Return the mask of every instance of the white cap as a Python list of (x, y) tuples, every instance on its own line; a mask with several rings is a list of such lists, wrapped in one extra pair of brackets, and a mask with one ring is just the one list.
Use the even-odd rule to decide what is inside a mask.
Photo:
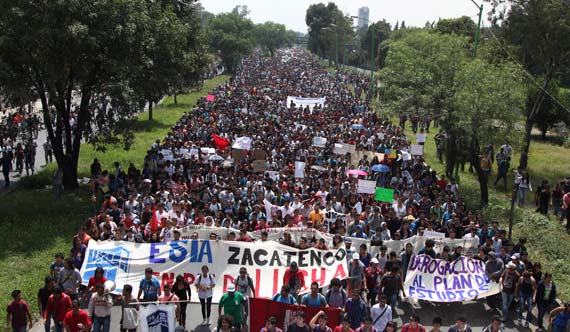
[(378, 264), (379, 262), (377, 258), (375, 257), (371, 259), (370, 263)]
[(353, 261), (355, 259), (360, 259), (360, 255), (358, 253), (354, 253), (352, 256)]
[(227, 291), (230, 292), (235, 292), (236, 289), (234, 284), (229, 284), (227, 287)]

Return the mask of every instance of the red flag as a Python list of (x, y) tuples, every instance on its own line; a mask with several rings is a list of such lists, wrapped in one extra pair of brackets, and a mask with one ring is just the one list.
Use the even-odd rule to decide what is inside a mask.
[(230, 142), (226, 139), (215, 134), (212, 134), (213, 139), (216, 146), (218, 150), (223, 150), (228, 147)]
[(158, 218), (156, 214), (156, 205), (153, 205), (152, 215), (151, 222), (151, 228), (150, 226), (151, 232), (156, 232), (158, 229), (158, 222), (159, 224)]

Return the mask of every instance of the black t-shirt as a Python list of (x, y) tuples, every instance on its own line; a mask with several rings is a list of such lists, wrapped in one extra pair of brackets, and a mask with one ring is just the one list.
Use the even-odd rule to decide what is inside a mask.
[(38, 292), (38, 297), (43, 311), (44, 310), (46, 309), (49, 297), (49, 296), (53, 294), (53, 291), (48, 289), (45, 285), (44, 287), (41, 287)]
[(306, 324), (302, 327), (300, 327), (295, 323), (288, 326), (286, 332), (310, 332), (310, 328), (309, 325)]

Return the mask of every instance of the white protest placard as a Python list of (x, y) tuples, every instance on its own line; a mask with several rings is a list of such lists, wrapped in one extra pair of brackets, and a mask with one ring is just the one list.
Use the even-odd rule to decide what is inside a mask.
[(279, 172), (277, 171), (265, 171), (265, 175), (267, 176), (274, 181), (277, 181), (279, 178)]
[(291, 106), (291, 102), (292, 102), (299, 108), (304, 108), (308, 105), (311, 112), (315, 105), (324, 105), (326, 101), (326, 97), (312, 98), (308, 98), (291, 96), (287, 96), (287, 107)]
[(174, 332), (176, 327), (176, 315), (177, 305), (173, 303), (171, 304), (157, 304), (141, 305), (139, 308), (139, 324), (141, 332), (154, 332), (158, 331), (163, 332)]
[(341, 143), (335, 143), (333, 149), (333, 153), (340, 155), (344, 155), (349, 152), (345, 144)]
[(237, 137), (233, 145), (232, 146), (233, 149), (250, 150), (251, 150), (252, 140), (250, 137), (244, 137)]
[(428, 230), (424, 231), (424, 237), (429, 238), (445, 238), (445, 233), (433, 231), (426, 231)]
[(346, 144), (345, 142), (344, 146), (345, 145), (348, 152), (349, 153), (354, 154), (356, 151), (356, 145), (354, 144)]
[(306, 163), (304, 162), (296, 161), (295, 163), (294, 174), (295, 178), (304, 178)]
[(119, 241), (98, 241), (91, 240), (85, 254), (85, 260), (80, 272), (85, 286), (97, 267), (105, 268), (107, 279), (115, 282), (116, 286), (113, 294), (120, 294), (126, 284), (132, 285), (134, 294), (138, 293), (140, 282), (144, 277), (145, 268), (153, 268), (162, 287), (167, 283), (174, 284), (176, 275), (182, 275), (189, 284), (194, 283), (203, 265), (208, 265), (216, 285), (213, 289), (213, 299), (216, 303), (227, 290), (227, 286), (234, 283), (234, 279), (242, 266), (247, 268), (255, 286), (255, 297), (268, 298), (279, 291), (284, 274), (291, 262), (297, 262), (299, 269), (305, 276), (305, 287), (300, 292), (308, 292), (310, 285), (313, 281), (319, 282), (319, 287), (327, 286), (334, 277), (342, 279), (348, 277), (346, 251), (342, 249), (325, 251), (316, 249), (300, 250), (271, 241), (271, 245), (260, 241), (251, 243), (234, 241), (215, 240), (187, 240), (157, 243), (135, 243)]
[(407, 152), (402, 150), (401, 153), (403, 161), (408, 161), (412, 159), (411, 154)]
[(463, 256), (453, 262), (439, 259), (434, 259), (427, 255), (417, 255), (411, 260), (408, 268), (404, 285), (404, 290), (407, 297), (435, 302), (455, 302), (471, 300), (483, 298), (500, 292), (500, 286), (494, 281), (490, 281), (485, 272), (485, 262), (473, 259)]
[(418, 144), (411, 144), (410, 149), (411, 156), (412, 155), (423, 155), (423, 146)]
[(425, 133), (417, 133), (416, 135), (416, 139), (417, 143), (425, 143), (427, 138), (427, 134)]
[(376, 181), (372, 180), (367, 180), (359, 179), (358, 182), (357, 189), (357, 193), (368, 194), (374, 194), (376, 189)]
[(322, 137), (314, 137), (313, 140), (313, 146), (323, 148), (326, 146), (327, 140), (326, 138)]

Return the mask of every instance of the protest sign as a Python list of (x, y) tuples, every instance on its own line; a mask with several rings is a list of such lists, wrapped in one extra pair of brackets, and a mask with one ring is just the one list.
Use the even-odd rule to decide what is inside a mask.
[(279, 178), (279, 172), (277, 171), (265, 171), (265, 177), (268, 177), (274, 181), (277, 181)]
[[(320, 287), (327, 286), (334, 277), (342, 279), (347, 277), (346, 253), (344, 249), (324, 251), (315, 249), (299, 250), (274, 242), (270, 246), (262, 242), (249, 243), (233, 241), (187, 240), (162, 243), (136, 243), (117, 241), (98, 242), (91, 240), (85, 255), (85, 261), (81, 269), (82, 279), (85, 285), (98, 266), (104, 268), (108, 280), (114, 281), (116, 285), (115, 294), (120, 294), (125, 284), (133, 285), (133, 294), (137, 294), (140, 281), (144, 278), (145, 268), (151, 267), (162, 286), (167, 283), (174, 284), (176, 274), (181, 274), (191, 285), (204, 265), (208, 265), (217, 285), (213, 290), (213, 300), (217, 302), (227, 290), (227, 286), (233, 283), (241, 267), (247, 268), (255, 286), (256, 297), (268, 298), (277, 292), (282, 285), (283, 275), (292, 261), (296, 262), (304, 275), (306, 287), (314, 281), (318, 282)], [(304, 288), (300, 292), (306, 292), (310, 289)]]
[(335, 143), (333, 149), (333, 153), (340, 155), (344, 155), (349, 152), (345, 144), (341, 143)]
[(494, 281), (490, 281), (485, 272), (485, 262), (473, 259), (463, 256), (453, 262), (439, 259), (434, 259), (427, 255), (417, 255), (412, 259), (408, 268), (404, 288), (406, 295), (412, 298), (436, 302), (453, 302), (471, 300), (486, 297), (500, 292), (500, 286)]
[(422, 145), (416, 144), (411, 144), (410, 149), (411, 156), (412, 155), (423, 155), (423, 151), (424, 147)]
[(252, 159), (255, 160), (266, 160), (266, 152), (262, 150), (254, 150), (252, 153)]
[(445, 233), (433, 231), (426, 231), (428, 230), (424, 231), (424, 237), (429, 238), (445, 238)]
[(376, 181), (372, 180), (367, 180), (359, 179), (358, 182), (357, 191), (358, 193), (369, 194), (374, 194), (376, 191)]
[(141, 332), (153, 332), (157, 331), (164, 332), (174, 332), (177, 325), (176, 322), (176, 312), (177, 304), (150, 304), (150, 305), (139, 306), (139, 324)]
[(393, 149), (385, 149), (385, 154), (386, 154), (388, 159), (396, 159), (397, 157), (397, 150)]
[(411, 154), (405, 151), (401, 151), (403, 161), (410, 161), (412, 159)]
[(326, 101), (326, 97), (314, 98), (307, 98), (291, 96), (287, 96), (287, 106), (288, 108), (291, 104), (292, 101), (298, 108), (304, 108), (308, 105), (311, 112), (315, 105), (324, 105)]
[(393, 201), (394, 191), (393, 189), (383, 188), (378, 187), (375, 191), (375, 200), (383, 202), (392, 203)]
[(327, 140), (326, 138), (322, 137), (314, 137), (313, 140), (313, 146), (323, 148), (326, 146)]
[(294, 174), (295, 178), (304, 178), (305, 170), (306, 163), (304, 162), (296, 161), (295, 163)]
[(266, 169), (266, 164), (265, 160), (254, 160), (252, 163), (252, 165), (254, 172), (258, 173), (260, 172), (264, 172)]
[(215, 100), (215, 96), (211, 94), (208, 94), (206, 97), (206, 101), (211, 102), (213, 102)]
[(244, 137), (237, 137), (233, 145), (232, 146), (233, 149), (250, 150), (251, 150), (252, 140), (250, 137)]
[(245, 150), (234, 149), (233, 151), (232, 149), (232, 158), (236, 161), (238, 162), (246, 158), (247, 155)]
[(337, 308), (311, 307), (288, 304), (264, 299), (250, 298), (249, 307), (251, 313), (256, 313), (249, 316), (249, 331), (261, 331), (265, 326), (266, 319), (271, 316), (275, 317), (277, 320), (277, 327), (283, 331), (294, 322), (293, 318), (296, 311), (304, 311), (306, 315), (306, 323), (316, 314), (322, 309), (327, 316), (327, 325), (332, 329), (340, 325), (341, 309)]

